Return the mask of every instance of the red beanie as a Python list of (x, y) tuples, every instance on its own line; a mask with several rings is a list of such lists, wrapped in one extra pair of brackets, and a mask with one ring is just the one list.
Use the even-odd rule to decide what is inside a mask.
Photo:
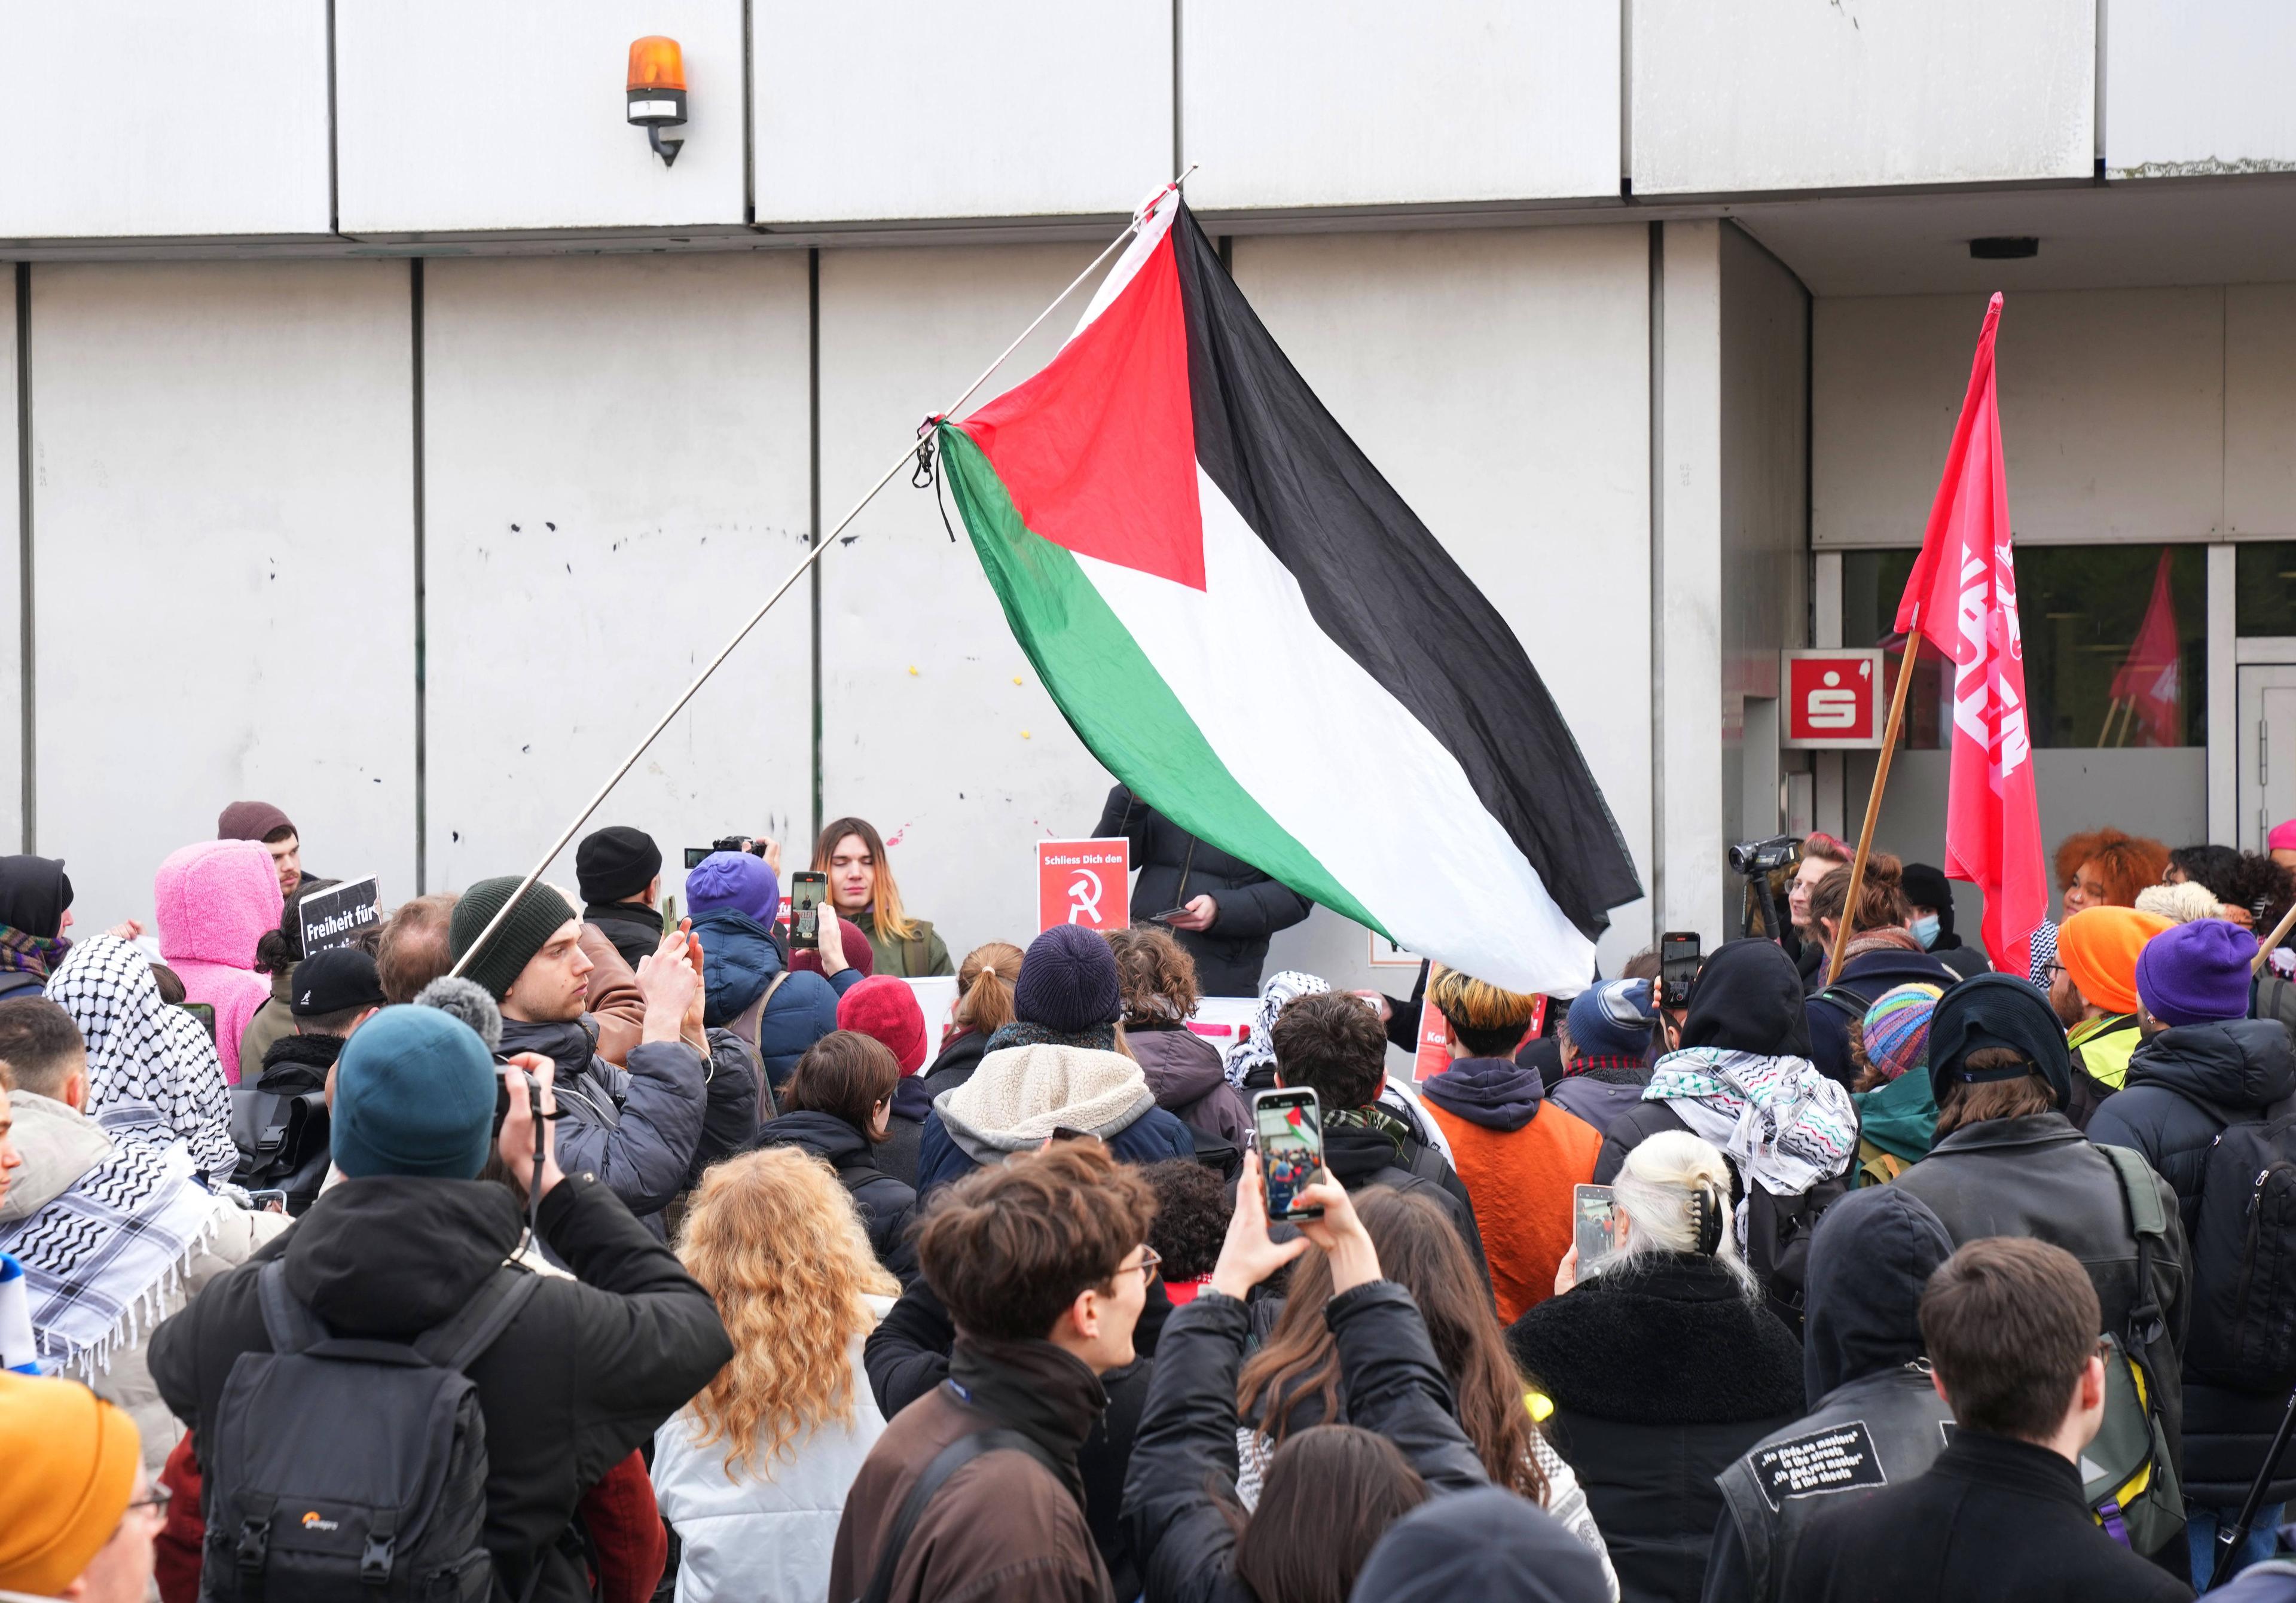
[(872, 1036), (893, 1053), (905, 1076), (915, 1074), (926, 1062), (927, 1041), (924, 1017), (913, 990), (905, 980), (889, 976), (866, 977), (842, 995), (837, 1010), (837, 1027)]

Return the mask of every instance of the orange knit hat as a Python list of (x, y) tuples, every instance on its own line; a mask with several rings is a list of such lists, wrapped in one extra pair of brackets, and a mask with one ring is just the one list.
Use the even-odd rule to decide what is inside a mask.
[(2058, 955), (2087, 1003), (2118, 1013), (2134, 1013), (2139, 1006), (2135, 977), (2137, 958), (2150, 938), (2173, 927), (2171, 920), (2120, 906), (2094, 906), (2076, 913), (2060, 927), (2057, 937)]
[(79, 1576), (119, 1527), (132, 1493), (140, 1456), (139, 1433), (128, 1416), (76, 1382), (0, 1372), (0, 1463), (8, 1467), (0, 1478), (0, 1591), (55, 1596)]

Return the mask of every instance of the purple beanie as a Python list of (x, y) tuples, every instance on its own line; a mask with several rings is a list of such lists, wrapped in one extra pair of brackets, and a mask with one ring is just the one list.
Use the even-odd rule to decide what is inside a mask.
[(686, 874), (685, 887), (689, 913), (695, 916), (723, 906), (735, 910), (770, 928), (779, 917), (779, 885), (775, 871), (762, 859), (745, 852), (716, 852)]
[(2197, 920), (2169, 928), (2146, 942), (2136, 961), (2136, 989), (2144, 1010), (2165, 1025), (2176, 1026), (2246, 1018), (2251, 1005), (2251, 965), (2258, 946), (2251, 932), (2225, 920)]
[(1078, 1035), (1121, 1018), (1122, 1002), (1114, 953), (1106, 937), (1096, 931), (1076, 924), (1056, 925), (1037, 936), (1026, 951), (1013, 996), (1016, 1018), (1062, 1034)]

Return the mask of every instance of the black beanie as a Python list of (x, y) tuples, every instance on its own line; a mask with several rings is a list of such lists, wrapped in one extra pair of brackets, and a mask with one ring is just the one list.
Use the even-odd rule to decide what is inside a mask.
[(2063, 1027), (2043, 994), (2022, 977), (1988, 972), (1960, 982), (1946, 991), (1932, 1010), (1928, 1043), (1933, 1096), (1941, 1105), (1949, 1084), (2019, 1078), (2027, 1071), (2021, 1067), (1985, 1070), (1967, 1070), (1964, 1060), (1974, 1052), (1996, 1048), (2014, 1051), (2051, 1084), (2061, 1109), (2070, 1102), (2072, 1093), (2071, 1067)]
[[(578, 916), (557, 890), (537, 882), (463, 972), (500, 1002), (527, 964), (565, 923)], [(462, 893), (452, 913), (449, 929), (451, 955), (458, 962), (521, 882), (516, 875), (480, 880)]]
[(1775, 942), (1766, 939), (1743, 939), (1726, 944), (1706, 959), (1693, 986), (1680, 1038), (1683, 1047), (1712, 1047), (1769, 1056), (1810, 1057), (1811, 1049), (1802, 982), (1797, 967)]
[(627, 826), (610, 826), (589, 834), (578, 846), (576, 858), (578, 888), (586, 902), (594, 904), (621, 901), (643, 894), (661, 870), (662, 856), (653, 839), (641, 830)]
[(1923, 863), (1906, 863), (1902, 869), (1901, 888), (1910, 906), (1935, 909), (1938, 919), (1939, 937), (1950, 936), (1955, 932), (1955, 904), (1949, 882), (1940, 868)]

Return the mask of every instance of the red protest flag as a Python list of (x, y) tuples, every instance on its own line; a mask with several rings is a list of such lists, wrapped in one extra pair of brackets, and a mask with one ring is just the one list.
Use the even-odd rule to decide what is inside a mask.
[(1945, 864), (1947, 877), (1976, 884), (1986, 896), (1981, 937), (1997, 963), (2010, 973), (2026, 970), (2030, 934), (2046, 919), (2048, 894), (2035, 788), (1996, 381), (1995, 345), (2003, 298), (1996, 293), (1985, 315), (1967, 388), (1920, 553), (1898, 610), (1895, 627), (1902, 634), (1917, 631), (1954, 663), (1953, 735)]
[[(2128, 655), (2112, 680), (2111, 697), (2114, 705), (2131, 704), (2130, 722), (2142, 721), (2145, 745), (2166, 748), (2181, 744), (2181, 646), (2170, 585), (2171, 550), (2162, 550), (2148, 607)], [(2122, 743), (2126, 743), (2127, 725), (2123, 724)]]

